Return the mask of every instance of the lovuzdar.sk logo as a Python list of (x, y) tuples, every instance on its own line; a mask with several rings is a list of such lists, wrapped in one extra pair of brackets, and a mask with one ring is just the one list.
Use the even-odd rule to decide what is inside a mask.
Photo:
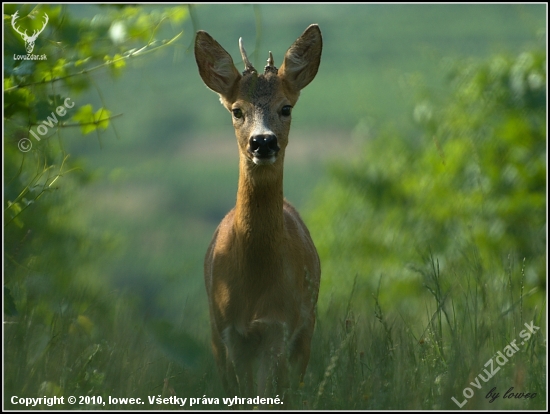
[[(12, 16), (11, 20), (11, 24), (14, 30), (21, 36), (25, 43), (25, 47), (28, 55), (14, 55), (14, 60), (45, 60), (48, 58), (44, 55), (32, 55), (35, 46), (35, 42), (38, 37), (44, 30), (49, 20), (48, 14), (44, 13), (43, 19), (43, 23), (41, 28), (37, 30), (33, 30), (32, 35), (27, 34), (27, 28), (23, 32), (17, 22), (19, 18), (18, 10)], [(31, 19), (34, 19), (35, 17), (31, 15), (26, 16)]]

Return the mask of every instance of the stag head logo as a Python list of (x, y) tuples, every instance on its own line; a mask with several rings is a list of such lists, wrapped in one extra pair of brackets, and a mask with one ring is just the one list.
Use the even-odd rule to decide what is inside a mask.
[(22, 33), (16, 25), (16, 21), (18, 18), (18, 10), (12, 17), (11, 23), (14, 30), (19, 34), (20, 34), (25, 42), (25, 47), (28, 54), (32, 54), (35, 44), (35, 42), (38, 36), (45, 28), (49, 20), (48, 16), (45, 12), (44, 17), (44, 22), (42, 28), (39, 30), (35, 30), (31, 36), (27, 35), (27, 29)]

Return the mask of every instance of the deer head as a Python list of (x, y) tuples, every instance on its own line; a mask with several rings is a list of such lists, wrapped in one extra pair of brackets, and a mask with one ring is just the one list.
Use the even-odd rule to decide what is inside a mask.
[(35, 42), (38, 36), (45, 28), (49, 20), (48, 14), (44, 14), (45, 22), (40, 30), (35, 30), (31, 36), (27, 36), (27, 30), (21, 32), (18, 27), (16, 27), (15, 23), (18, 18), (18, 10), (14, 15), (12, 15), (11, 24), (14, 30), (19, 34), (20, 34), (25, 42), (25, 47), (28, 54), (32, 54), (35, 44)]
[(280, 159), (281, 164), (288, 137), (292, 109), (298, 99), (301, 89), (308, 85), (316, 75), (320, 63), (322, 47), (321, 33), (317, 25), (310, 25), (288, 50), (279, 69), (275, 68), (273, 56), (269, 51), (269, 58), (262, 74), (255, 69), (248, 58), (240, 38), (239, 45), (245, 68), (242, 74), (237, 70), (229, 53), (205, 31), (198, 31), (195, 46), (195, 53), (200, 75), (205, 83), (210, 89), (219, 94), (221, 102), (231, 113), (241, 155), (255, 165), (271, 165)]

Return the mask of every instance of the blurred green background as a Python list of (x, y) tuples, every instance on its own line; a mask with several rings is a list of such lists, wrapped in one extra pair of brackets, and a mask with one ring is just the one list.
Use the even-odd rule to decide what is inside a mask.
[[(222, 5), (109, 7), (88, 5), (42, 6), (4, 5), (4, 122), (4, 258), (5, 311), (10, 323), (6, 329), (5, 353), (19, 364), (4, 369), (10, 393), (109, 393), (109, 384), (120, 384), (119, 393), (131, 397), (141, 392), (168, 395), (167, 378), (176, 378), (181, 390), (192, 386), (202, 396), (211, 380), (193, 383), (187, 369), (214, 371), (209, 353), (209, 323), (202, 271), (204, 254), (217, 225), (235, 203), (239, 157), (229, 114), (199, 77), (193, 54), (193, 34), (199, 29), (208, 31), (232, 56), (241, 71), (237, 38), (242, 37), (252, 63), (262, 68), (271, 50), (279, 67), (286, 50), (310, 23), (319, 23), (324, 39), (320, 73), (303, 92), (295, 109), (285, 164), (285, 197), (298, 208), (309, 227), (321, 257), (322, 271), (318, 334), (327, 339), (326, 349), (311, 357), (322, 378), (338, 347), (328, 338), (346, 334), (347, 320), (362, 326), (378, 320), (389, 338), (396, 341), (381, 310), (415, 333), (416, 344), (445, 309), (455, 316), (447, 331), (439, 326), (437, 343), (450, 334), (456, 345), (459, 315), (491, 332), (474, 346), (489, 353), (461, 371), (456, 383), (427, 400), (409, 400), (409, 405), (393, 405), (390, 398), (365, 397), (366, 379), (358, 384), (359, 406), (341, 398), (331, 405), (313, 378), (310, 385), (318, 408), (439, 408), (452, 388), (458, 398), (468, 381), (523, 322), (539, 317), (546, 306), (546, 6), (534, 4), (436, 5)], [(38, 37), (35, 53), (48, 53), (48, 62), (14, 62), (13, 53), (24, 53), (24, 44), (8, 23), (16, 9), (21, 14), (49, 12), (50, 26)], [(16, 147), (60, 103), (56, 96), (69, 98), (77, 104), (64, 128), (54, 128), (26, 154)], [(82, 72), (150, 43), (152, 39), (170, 39), (183, 32), (176, 40), (151, 53)], [(87, 104), (110, 111), (108, 126), (82, 134)], [(141, 373), (137, 355), (153, 355), (163, 358), (164, 374)], [(122, 342), (130, 350), (116, 376), (105, 368)], [(506, 331), (495, 342), (492, 322), (511, 312), (515, 315)], [(348, 361), (357, 370), (363, 367), (359, 352), (369, 352), (366, 345)], [(538, 387), (546, 359), (534, 361)], [(112, 29), (125, 24), (126, 38), (115, 38)], [(449, 365), (435, 369), (429, 374), (449, 373)], [(104, 356), (90, 369), (99, 352)]]

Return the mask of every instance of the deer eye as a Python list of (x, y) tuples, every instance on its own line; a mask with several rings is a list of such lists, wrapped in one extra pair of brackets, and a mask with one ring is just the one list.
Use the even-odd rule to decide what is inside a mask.
[(239, 108), (234, 108), (236, 109), (232, 109), (233, 116), (237, 119), (239, 119), (243, 117), (243, 114), (241, 109)]
[(288, 105), (284, 105), (281, 111), (281, 114), (284, 116), (290, 116), (291, 114), (291, 112), (292, 106)]

